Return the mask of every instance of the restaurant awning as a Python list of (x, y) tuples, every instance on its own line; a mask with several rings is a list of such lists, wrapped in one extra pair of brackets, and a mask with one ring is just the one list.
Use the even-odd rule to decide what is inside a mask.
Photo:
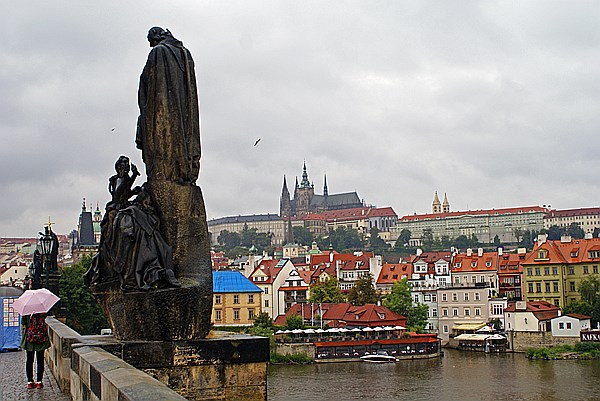
[(456, 337), (453, 339), (457, 340), (461, 340), (480, 341), (485, 341), (491, 335), (487, 334), (462, 334)]
[(475, 331), (480, 329), (485, 326), (485, 323), (463, 323), (461, 324), (457, 324), (453, 326), (453, 330), (471, 330)]

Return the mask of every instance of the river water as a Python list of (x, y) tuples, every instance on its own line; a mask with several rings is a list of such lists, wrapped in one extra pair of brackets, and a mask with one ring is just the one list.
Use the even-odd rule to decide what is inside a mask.
[(455, 400), (600, 400), (600, 361), (528, 361), (524, 354), (488, 354), (444, 349), (444, 357), (434, 359), (406, 361), (390, 364), (375, 364), (362, 362), (324, 363), (302, 366), (270, 366), (268, 372), (268, 401), (357, 400), (434, 400), (438, 401)]

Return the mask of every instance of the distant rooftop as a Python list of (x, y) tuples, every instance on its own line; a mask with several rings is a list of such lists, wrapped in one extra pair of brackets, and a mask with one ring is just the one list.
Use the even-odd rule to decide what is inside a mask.
[(243, 215), (223, 217), (214, 219), (208, 221), (208, 226), (213, 226), (222, 224), (243, 223), (255, 222), (268, 221), (275, 221), (282, 220), (278, 214), (255, 214), (251, 215)]
[(221, 270), (212, 272), (213, 278), (213, 293), (259, 293), (263, 291), (255, 285), (240, 272), (238, 271)]

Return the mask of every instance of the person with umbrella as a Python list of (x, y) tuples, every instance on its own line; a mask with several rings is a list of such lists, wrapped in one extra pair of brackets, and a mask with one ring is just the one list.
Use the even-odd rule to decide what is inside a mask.
[[(46, 314), (59, 298), (47, 289), (44, 288), (35, 290), (27, 290), (13, 304), (13, 309), (17, 311), (21, 316), (21, 339), (20, 348), (26, 351), (26, 364), (27, 388), (31, 389), (36, 388), (43, 388), (44, 358), (45, 350), (50, 347), (50, 339), (48, 333), (48, 328), (45, 320)], [(34, 359), (37, 365), (36, 374), (36, 381), (33, 380), (33, 369)]]

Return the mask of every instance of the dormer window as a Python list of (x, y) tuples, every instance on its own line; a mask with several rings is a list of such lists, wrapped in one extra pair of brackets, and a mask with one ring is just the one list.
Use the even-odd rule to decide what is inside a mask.
[(460, 263), (455, 263), (454, 267), (456, 268), (460, 268), (461, 267), (461, 263), (459, 262)]
[(475, 261), (474, 260), (471, 264), (471, 267), (475, 268), (477, 266), (477, 262)]
[(383, 320), (384, 318), (385, 320), (385, 313), (378, 313), (379, 318)]
[(541, 250), (538, 250), (538, 259), (546, 259), (547, 257), (547, 250), (543, 249), (539, 249)]

